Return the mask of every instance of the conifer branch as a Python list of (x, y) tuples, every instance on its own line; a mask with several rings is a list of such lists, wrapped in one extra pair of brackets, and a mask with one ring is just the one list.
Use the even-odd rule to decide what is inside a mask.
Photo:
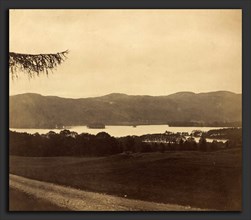
[(35, 74), (39, 76), (40, 73), (46, 73), (48, 76), (48, 70), (52, 71), (59, 65), (67, 58), (68, 50), (62, 52), (51, 54), (25, 54), (10, 52), (9, 55), (9, 69), (12, 76), (12, 78), (18, 77), (17, 72), (20, 71), (27, 73), (29, 77), (33, 77), (36, 75)]

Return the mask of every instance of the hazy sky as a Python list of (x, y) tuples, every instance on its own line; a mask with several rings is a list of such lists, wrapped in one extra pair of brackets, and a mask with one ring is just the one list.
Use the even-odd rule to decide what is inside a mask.
[(226, 90), (241, 93), (242, 67), (241, 17), (241, 10), (119, 10), (10, 10), (10, 51), (22, 53), (50, 53), (62, 51), (69, 49), (68, 59), (49, 76), (43, 75), (30, 80), (24, 73), (19, 73), (19, 79), (14, 81), (10, 80), (10, 95), (29, 92), (75, 98), (79, 97), (100, 96), (115, 92), (138, 95), (166, 95), (181, 91), (204, 92), (220, 90)]

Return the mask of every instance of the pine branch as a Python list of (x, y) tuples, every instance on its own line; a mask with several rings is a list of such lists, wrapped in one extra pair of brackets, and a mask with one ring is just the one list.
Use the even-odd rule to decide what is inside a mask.
[(68, 50), (65, 51), (53, 54), (25, 54), (10, 52), (9, 55), (9, 69), (12, 76), (12, 78), (17, 77), (18, 77), (17, 72), (20, 71), (27, 73), (29, 77), (34, 77), (36, 73), (38, 76), (40, 73), (44, 73), (48, 74), (49, 69), (51, 72), (67, 58)]

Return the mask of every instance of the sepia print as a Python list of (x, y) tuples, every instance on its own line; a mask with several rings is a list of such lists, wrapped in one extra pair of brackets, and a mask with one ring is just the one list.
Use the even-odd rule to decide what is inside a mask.
[(242, 69), (242, 11), (237, 9), (177, 10), (127, 10), (123, 9), (99, 10), (11, 9), (9, 13), (9, 76), (10, 80), (9, 115), (9, 211), (241, 211), (242, 207)]

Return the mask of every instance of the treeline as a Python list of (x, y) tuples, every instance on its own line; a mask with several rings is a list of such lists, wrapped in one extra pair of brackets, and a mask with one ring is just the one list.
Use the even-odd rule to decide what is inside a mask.
[(118, 142), (115, 138), (104, 132), (100, 133), (96, 135), (87, 134), (83, 133), (78, 135), (76, 132), (71, 132), (68, 130), (63, 130), (58, 134), (52, 131), (45, 135), (23, 133), (19, 133), (10, 131), (10, 145), (9, 152), (11, 155), (28, 156), (39, 156), (43, 157), (56, 156), (103, 156), (115, 154), (122, 152), (122, 150)]
[(208, 142), (204, 136), (200, 138), (199, 142), (198, 143), (192, 138), (187, 139), (189, 140), (185, 140), (181, 138), (174, 139), (174, 138), (167, 142), (155, 141), (142, 141), (142, 137), (137, 137), (127, 136), (129, 137), (124, 137), (119, 139), (125, 143), (126, 143), (126, 148), (123, 148), (128, 152), (136, 153), (139, 152), (162, 152), (162, 153), (170, 151), (206, 151), (204, 152), (214, 151), (222, 149), (231, 148), (241, 147), (240, 143), (237, 146), (236, 142), (230, 141), (222, 142), (224, 141), (217, 141), (215, 140), (211, 142)]
[(242, 140), (242, 128), (224, 128), (220, 129), (215, 129), (209, 130), (209, 131), (205, 133), (205, 136), (209, 138), (218, 138), (234, 140), (241, 142)]
[[(52, 131), (46, 134), (41, 135), (37, 133), (35, 134), (21, 133), (10, 131), (9, 151), (10, 155), (25, 156), (50, 157), (55, 156), (105, 156), (123, 153), (133, 153), (174, 151), (212, 151), (225, 148), (241, 147), (242, 143), (241, 138), (241, 129), (226, 130), (222, 130), (213, 130), (203, 134), (198, 143), (192, 137), (185, 139), (180, 133), (170, 134), (158, 134), (138, 136), (129, 136), (118, 138), (114, 138), (105, 132), (101, 132), (96, 135), (93, 135), (85, 133), (80, 134), (67, 130), (63, 130), (58, 134)], [(228, 141), (224, 143), (220, 141), (207, 142), (206, 137), (212, 137), (210, 136), (224, 137), (224, 138), (228, 137)], [(156, 141), (156, 137), (164, 137), (164, 142), (160, 140)]]
[(171, 121), (166, 123), (171, 127), (240, 127), (242, 126), (242, 122), (238, 121), (232, 122), (225, 122), (219, 121), (209, 122), (191, 121)]

